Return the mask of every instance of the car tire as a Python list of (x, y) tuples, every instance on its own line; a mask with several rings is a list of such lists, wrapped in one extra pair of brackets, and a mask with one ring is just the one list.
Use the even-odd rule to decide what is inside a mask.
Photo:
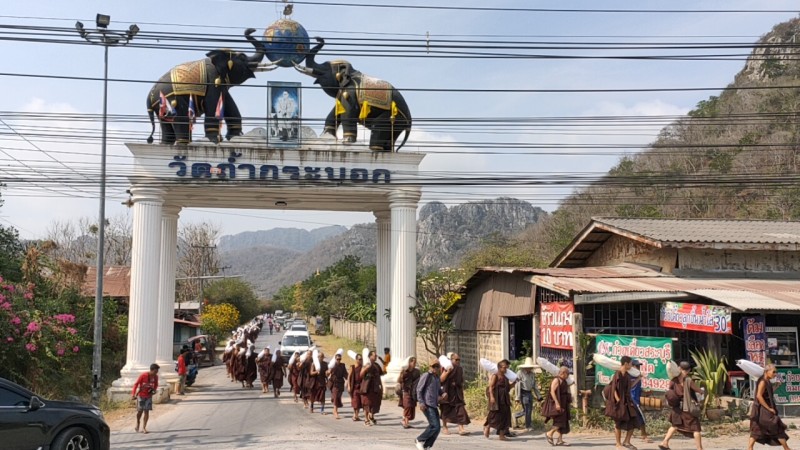
[(53, 450), (91, 450), (95, 448), (91, 433), (86, 429), (78, 427), (73, 427), (65, 430), (60, 433), (53, 442), (50, 448)]

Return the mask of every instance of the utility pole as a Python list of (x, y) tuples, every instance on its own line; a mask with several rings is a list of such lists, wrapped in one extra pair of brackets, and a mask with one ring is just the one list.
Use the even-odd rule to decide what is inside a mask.
[(199, 312), (202, 313), (203, 305), (203, 297), (204, 279), (207, 275), (207, 250), (212, 249), (216, 249), (216, 245), (193, 245), (192, 248), (197, 248), (202, 250), (200, 261), (200, 273), (198, 277), (199, 285), (198, 299), (199, 307)]

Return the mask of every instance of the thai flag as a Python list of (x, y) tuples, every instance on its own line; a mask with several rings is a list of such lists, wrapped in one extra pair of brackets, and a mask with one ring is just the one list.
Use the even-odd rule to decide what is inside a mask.
[(193, 126), (196, 121), (196, 109), (194, 101), (194, 96), (190, 96), (189, 104), (187, 113), (189, 121), (189, 128), (191, 132), (193, 130)]
[(159, 118), (163, 120), (171, 120), (176, 114), (175, 110), (171, 103), (164, 94), (163, 92), (160, 92), (160, 99)]
[(223, 96), (221, 93), (217, 104), (215, 115), (216, 119), (220, 120), (220, 121), (224, 120), (224, 107)]

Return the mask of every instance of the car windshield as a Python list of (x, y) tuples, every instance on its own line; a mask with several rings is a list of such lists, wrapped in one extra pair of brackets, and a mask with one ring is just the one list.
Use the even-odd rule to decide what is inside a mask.
[(282, 343), (283, 346), (309, 346), (309, 336), (297, 336), (285, 336)]
[(305, 330), (306, 329), (306, 325), (304, 324), (293, 324), (292, 327), (294, 329), (301, 329)]

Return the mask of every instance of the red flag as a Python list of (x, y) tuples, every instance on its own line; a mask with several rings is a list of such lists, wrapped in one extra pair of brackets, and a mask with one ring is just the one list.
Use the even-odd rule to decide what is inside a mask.
[(190, 96), (190, 98), (188, 110), (189, 127), (190, 131), (193, 131), (193, 126), (196, 121), (196, 109), (194, 101), (194, 96)]
[(220, 121), (224, 120), (224, 107), (223, 96), (221, 93), (217, 104), (215, 115), (216, 119), (220, 120)]
[(163, 92), (160, 92), (160, 98), (159, 119), (169, 121), (176, 115), (176, 112), (170, 101), (166, 97)]

